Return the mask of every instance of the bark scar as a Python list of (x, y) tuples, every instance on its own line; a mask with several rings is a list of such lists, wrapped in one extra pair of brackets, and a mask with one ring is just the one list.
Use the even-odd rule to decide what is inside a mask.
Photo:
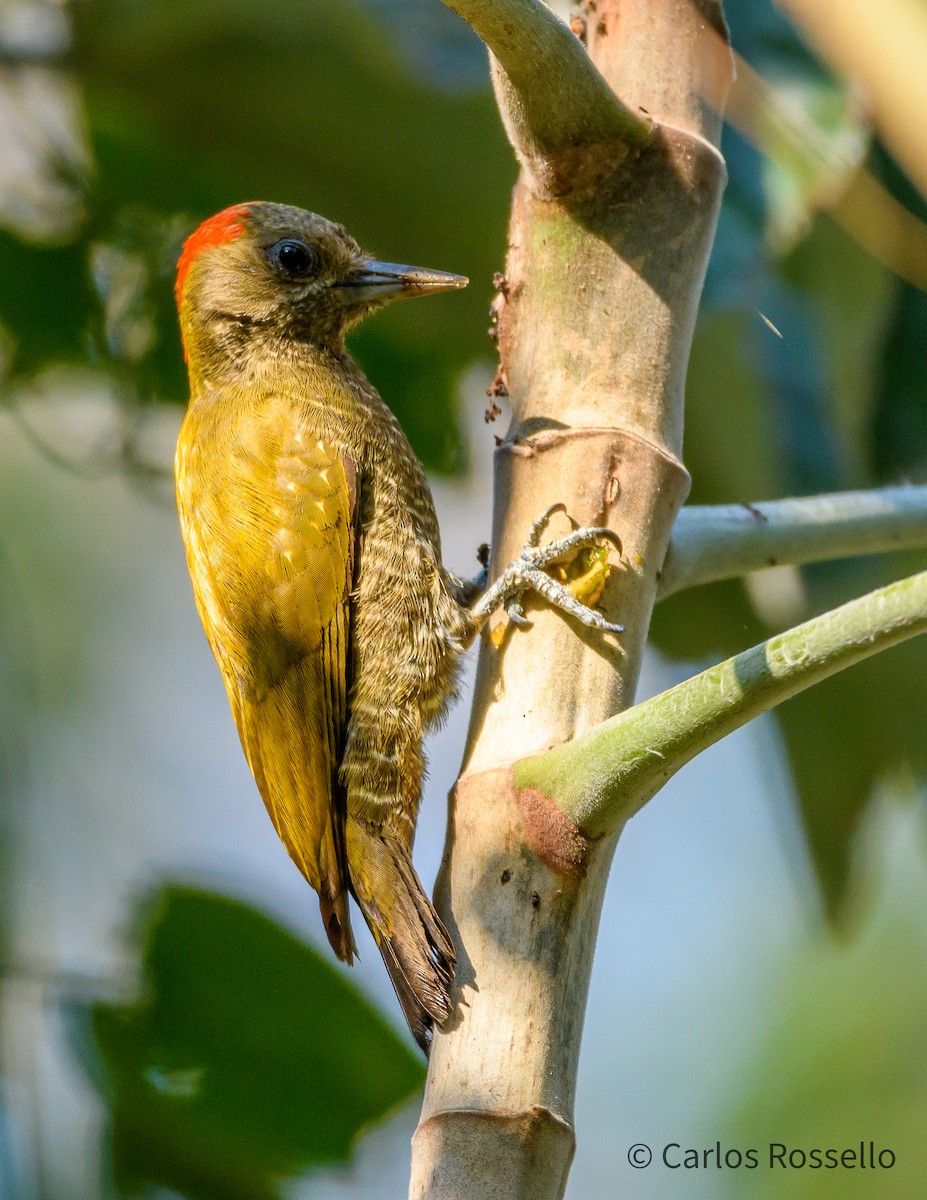
[(535, 788), (518, 789), (517, 801), (528, 845), (537, 857), (550, 869), (559, 875), (574, 879), (584, 878), (587, 871), (587, 859), (590, 841), (568, 816), (551, 800)]

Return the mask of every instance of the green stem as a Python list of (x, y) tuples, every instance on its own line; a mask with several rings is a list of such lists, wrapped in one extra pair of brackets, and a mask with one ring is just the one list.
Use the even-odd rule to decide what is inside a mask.
[(641, 145), (651, 133), (651, 126), (621, 103), (594, 65), (576, 36), (541, 0), (444, 0), (445, 4), (470, 24), (483, 40), (501, 68), (511, 93), (507, 106), (518, 124), (521, 144), (515, 149), (526, 152), (529, 139), (535, 152), (554, 154), (569, 146), (613, 139), (631, 146)]
[(642, 807), (685, 763), (732, 731), (804, 689), (869, 656), (927, 630), (927, 572), (923, 572), (870, 593), (759, 644), (610, 719), (575, 740), (514, 764), (515, 786), (535, 789), (556, 803), (588, 836), (598, 836), (613, 830)]

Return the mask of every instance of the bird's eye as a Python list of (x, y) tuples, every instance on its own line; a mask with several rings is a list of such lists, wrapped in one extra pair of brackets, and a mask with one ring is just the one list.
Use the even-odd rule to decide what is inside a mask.
[(313, 247), (301, 241), (293, 239), (284, 239), (273, 244), (267, 251), (267, 258), (281, 273), (294, 280), (309, 278), (318, 272), (320, 261), (318, 253)]

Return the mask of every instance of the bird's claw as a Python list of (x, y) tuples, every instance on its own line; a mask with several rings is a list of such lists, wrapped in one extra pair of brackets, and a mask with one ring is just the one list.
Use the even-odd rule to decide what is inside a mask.
[(530, 627), (532, 623), (526, 616), (518, 595), (514, 595), (505, 602), (505, 609), (510, 623), (515, 626), (521, 628), (526, 628)]
[(547, 527), (552, 516), (558, 512), (566, 512), (566, 506), (562, 503), (558, 503), (551, 506), (532, 523), (522, 553), (529, 547), (539, 547), (540, 539)]
[(621, 553), (621, 540), (613, 531), (602, 527), (574, 527), (571, 534), (541, 546), (540, 539), (554, 513), (565, 509), (563, 504), (551, 507), (533, 523), (521, 553), (481, 597), (471, 611), (477, 620), (484, 621), (500, 606), (504, 607), (510, 623), (520, 629), (532, 624), (525, 614), (520, 598), (528, 591), (536, 592), (556, 608), (591, 628), (614, 634), (623, 633), (622, 624), (608, 622), (603, 615), (583, 601), (583, 594), (598, 597), (610, 570), (601, 547), (596, 586), (588, 587), (583, 576), (571, 580), (563, 568), (556, 579), (546, 568), (568, 565), (580, 550), (598, 547), (601, 541), (608, 541)]

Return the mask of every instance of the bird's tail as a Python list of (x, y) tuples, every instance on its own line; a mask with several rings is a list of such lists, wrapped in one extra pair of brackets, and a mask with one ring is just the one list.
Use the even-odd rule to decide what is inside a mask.
[(450, 991), (456, 960), (452, 941), (423, 888), (412, 863), (409, 851), (399, 840), (386, 836), (348, 817), (346, 833), (351, 887), (379, 948), (411, 1032), (427, 1056), (430, 1046), (433, 1025), (442, 1025), (451, 1013)]

